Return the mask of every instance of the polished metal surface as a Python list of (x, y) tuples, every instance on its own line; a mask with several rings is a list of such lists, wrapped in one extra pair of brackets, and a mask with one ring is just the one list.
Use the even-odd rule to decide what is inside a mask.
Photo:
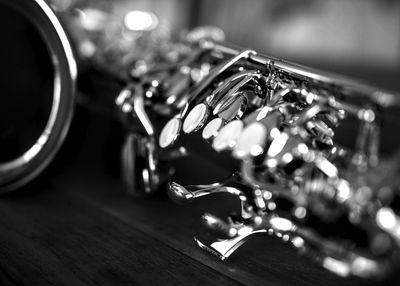
[(56, 16), (45, 1), (41, 0), (29, 1), (17, 1), (0, 1), (1, 6), (16, 10), (29, 20), (39, 32), (51, 57), (52, 63), (54, 68), (53, 91), (51, 111), (45, 127), (41, 134), (33, 145), (22, 155), (7, 162), (0, 163), (0, 193), (9, 192), (27, 183), (37, 176), (51, 161), (60, 147), (67, 133), (73, 113), (74, 101), (75, 82), (77, 74), (77, 66), (73, 55), (71, 46), (64, 30)]

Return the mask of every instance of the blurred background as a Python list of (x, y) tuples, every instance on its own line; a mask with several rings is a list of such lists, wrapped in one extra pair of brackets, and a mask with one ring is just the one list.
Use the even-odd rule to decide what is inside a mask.
[[(362, 78), (387, 88), (398, 89), (397, 79), (400, 74), (400, 1), (392, 0), (301, 0), (297, 1), (281, 0), (254, 0), (250, 1), (232, 0), (192, 0), (188, 1), (170, 0), (138, 0), (112, 1), (96, 0), (96, 7), (102, 1), (104, 6), (109, 6), (116, 13), (125, 13), (130, 10), (141, 10), (154, 12), (158, 18), (160, 26), (174, 34), (201, 25), (214, 25), (225, 31), (228, 41), (241, 46), (251, 48), (263, 53), (314, 67), (321, 68)], [(78, 2), (90, 3), (92, 1), (66, 0), (52, 0), (60, 10)]]
[(374, 80), (379, 84), (391, 88), (398, 88), (397, 80), (400, 68), (400, 1), (385, 0), (381, 1), (368, 0), (364, 1), (356, 0), (331, 0), (323, 1), (313, 0), (291, 1), (287, 0), (281, 1), (266, 0), (244, 1), (193, 1), (198, 3), (198, 15), (193, 24), (213, 24), (222, 28), (226, 33), (229, 40), (241, 45), (248, 46), (268, 54), (304, 64)]

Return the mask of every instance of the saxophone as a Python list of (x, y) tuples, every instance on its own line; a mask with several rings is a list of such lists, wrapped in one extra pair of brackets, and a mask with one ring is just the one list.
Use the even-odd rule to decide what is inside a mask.
[[(388, 109), (396, 108), (400, 105), (396, 95), (344, 78), (328, 74), (259, 54), (252, 50), (240, 50), (212, 40), (213, 31), (200, 29), (191, 33), (208, 35), (192, 42), (193, 34), (187, 35), (186, 44), (190, 46), (190, 53), (181, 60), (161, 70), (148, 70), (137, 84), (132, 83), (117, 96), (116, 102), (125, 116), (137, 119), (144, 135), (134, 131), (127, 136), (122, 153), (125, 168), (124, 179), (132, 193), (150, 193), (166, 180), (161, 168), (174, 160), (190, 153), (199, 142), (208, 146), (207, 152), (217, 153), (230, 162), (229, 176), (216, 183), (184, 186), (175, 181), (169, 182), (167, 186), (169, 197), (178, 203), (189, 203), (197, 198), (226, 192), (238, 198), (241, 210), (224, 219), (206, 213), (202, 217), (205, 226), (212, 235), (206, 238), (196, 237), (195, 242), (202, 248), (223, 260), (227, 258), (253, 235), (263, 233), (279, 238), (309, 256), (330, 271), (345, 277), (350, 275), (365, 278), (386, 276), (395, 268), (400, 238), (400, 219), (398, 211), (399, 183), (397, 176), (399, 169), (399, 154), (397, 150), (390, 155), (382, 155), (379, 149), (383, 118)], [(354, 126), (354, 136), (342, 144), (336, 134), (343, 125)], [(158, 121), (167, 121), (161, 129), (156, 127), (149, 115), (157, 113)], [(138, 155), (147, 159), (137, 171)], [(142, 186), (133, 186), (140, 181)]]
[[(113, 108), (126, 131), (121, 153), (122, 177), (129, 193), (135, 196), (149, 195), (166, 189), (170, 198), (180, 204), (190, 203), (198, 198), (225, 193), (238, 199), (240, 210), (224, 219), (208, 213), (201, 217), (208, 234), (194, 237), (199, 247), (225, 260), (251, 237), (262, 233), (273, 236), (294, 247), (329, 271), (344, 277), (379, 278), (386, 277), (395, 271), (399, 264), (400, 229), (399, 150), (380, 147), (386, 144), (395, 120), (392, 116), (400, 106), (400, 95), (365, 84), (355, 80), (306, 67), (262, 54), (250, 49), (242, 49), (226, 43), (223, 31), (214, 27), (199, 27), (174, 40), (164, 33), (154, 29), (154, 16), (151, 12), (144, 15), (153, 21), (137, 30), (126, 20), (133, 14), (125, 13), (123, 28), (108, 23), (107, 14), (100, 10), (68, 10), (59, 12), (71, 34), (79, 57), (125, 85), (113, 99)], [(175, 162), (197, 152), (223, 169), (229, 174), (217, 182), (189, 185), (181, 184), (179, 176), (174, 175)], [(191, 167), (201, 173), (194, 161)], [(86, 22), (75, 21), (83, 15)], [(102, 33), (110, 28), (112, 33)]]
[[(253, 235), (265, 233), (292, 245), (326, 269), (344, 277), (380, 278), (389, 275), (396, 267), (400, 240), (399, 193), (399, 152), (395, 150), (390, 154), (382, 154), (379, 148), (385, 113), (400, 106), (397, 95), (358, 82), (259, 54), (252, 50), (242, 50), (218, 42), (213, 39), (218, 32), (208, 28), (200, 28), (191, 32), (181, 44), (185, 46), (177, 61), (161, 63), (143, 73), (137, 81), (132, 80), (116, 99), (116, 103), (130, 128), (121, 152), (124, 170), (123, 179), (133, 195), (151, 194), (173, 176), (173, 162), (195, 151), (197, 144), (205, 145), (202, 156), (210, 156), (216, 165), (226, 161), (230, 175), (215, 183), (195, 185), (183, 185), (171, 180), (167, 185), (168, 196), (176, 203), (187, 204), (201, 197), (222, 193), (227, 193), (236, 197), (240, 203), (240, 211), (226, 218), (220, 218), (208, 213), (201, 218), (208, 231), (207, 238), (195, 236), (196, 244), (223, 260), (227, 258)], [(343, 126), (353, 127), (351, 138), (340, 138)]]

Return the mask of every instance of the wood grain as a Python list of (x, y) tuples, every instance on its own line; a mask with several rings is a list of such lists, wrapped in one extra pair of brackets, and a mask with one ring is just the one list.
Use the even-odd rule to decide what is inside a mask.
[(211, 269), (139, 230), (110, 215), (86, 200), (62, 190), (55, 185), (49, 189), (24, 196), (16, 196), (0, 199), (0, 281), (6, 285), (155, 285), (182, 285), (188, 283), (212, 285), (236, 285), (235, 281)]

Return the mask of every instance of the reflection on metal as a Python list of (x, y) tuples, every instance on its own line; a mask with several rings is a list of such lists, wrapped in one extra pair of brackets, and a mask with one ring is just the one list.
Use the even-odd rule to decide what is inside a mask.
[(57, 152), (65, 137), (69, 127), (73, 111), (75, 84), (77, 73), (77, 68), (70, 44), (63, 28), (54, 13), (43, 0), (29, 1), (18, 1), (0, 1), (0, 5), (6, 5), (11, 9), (15, 9), (22, 12), (28, 19), (41, 33), (44, 42), (51, 56), (55, 72), (54, 75), (52, 108), (45, 128), (40, 136), (31, 148), (18, 158), (0, 165), (0, 192), (8, 192), (28, 182), (37, 176), (50, 162)]

